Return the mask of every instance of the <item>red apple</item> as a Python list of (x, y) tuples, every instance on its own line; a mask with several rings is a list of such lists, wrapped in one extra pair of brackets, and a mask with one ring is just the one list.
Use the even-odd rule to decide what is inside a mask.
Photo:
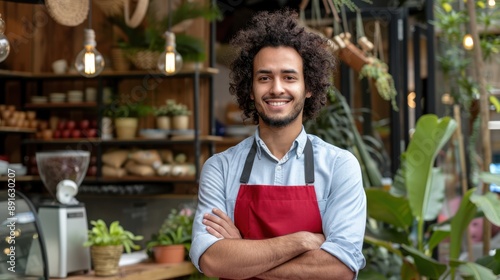
[(87, 137), (92, 138), (96, 137), (97, 135), (97, 129), (91, 128), (92, 129), (88, 129), (87, 132)]
[(76, 125), (76, 122), (72, 120), (70, 120), (66, 122), (66, 129), (72, 130), (75, 129)]
[(91, 120), (90, 127), (93, 128), (97, 128), (97, 120)]
[(72, 130), (71, 135), (72, 138), (80, 138), (81, 136), (81, 132), (78, 130)]
[(58, 139), (56, 138), (61, 138), (61, 131), (59, 130), (55, 130), (53, 133), (53, 138)]
[(60, 120), (57, 124), (57, 130), (64, 130), (66, 126), (66, 121), (62, 120)]
[(89, 128), (90, 124), (89, 120), (84, 120), (86, 119), (82, 120), (79, 123), (80, 130), (81, 129), (83, 130)]
[(67, 129), (63, 130), (61, 133), (61, 137), (64, 138), (70, 138), (71, 134), (71, 130)]
[(85, 175), (90, 176), (96, 176), (97, 172), (97, 167), (94, 165), (92, 165), (88, 167), (87, 174)]

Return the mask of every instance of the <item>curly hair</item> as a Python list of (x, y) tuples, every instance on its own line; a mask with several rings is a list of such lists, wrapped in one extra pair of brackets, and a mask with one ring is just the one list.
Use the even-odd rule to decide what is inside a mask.
[(231, 72), (230, 94), (235, 96), (238, 104), (245, 117), (253, 119), (254, 124), (258, 124), (259, 118), (253, 101), (250, 97), (252, 91), (253, 71), (253, 60), (257, 53), (264, 47), (277, 47), (284, 46), (294, 48), (302, 58), (306, 93), (310, 91), (313, 95), (305, 100), (303, 115), (304, 120), (315, 118), (319, 111), (327, 103), (327, 90), (331, 85), (331, 79), (334, 68), (334, 58), (327, 45), (326, 39), (306, 30), (299, 22), (297, 13), (288, 9), (275, 12), (260, 12), (251, 19), (247, 28), (242, 30), (231, 40), (231, 44), (239, 49), (239, 54), (232, 63), (230, 67)]

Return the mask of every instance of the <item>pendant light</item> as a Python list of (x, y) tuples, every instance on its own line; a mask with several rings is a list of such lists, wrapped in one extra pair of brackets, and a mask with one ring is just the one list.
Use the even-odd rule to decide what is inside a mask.
[(474, 47), (474, 41), (471, 35), (472, 34), (466, 34), (463, 38), (462, 42), (463, 46), (466, 50), (472, 50)]
[(105, 64), (104, 59), (100, 52), (96, 48), (95, 31), (91, 28), (92, 16), (92, 12), (91, 1), (89, 1), (89, 6), (90, 4), (88, 23), (89, 21), (89, 28), (84, 29), (84, 48), (77, 56), (75, 60), (75, 68), (82, 76), (90, 78), (94, 77), (98, 75), (103, 71)]
[(169, 18), (168, 29), (165, 33), (166, 41), (165, 51), (161, 53), (157, 63), (158, 70), (165, 75), (169, 76), (170, 75), (174, 75), (179, 72), (182, 67), (183, 62), (182, 57), (176, 50), (176, 43), (175, 34), (170, 31), (171, 27), (171, 20), (172, 16), (171, 7), (171, 0), (169, 0), (168, 7)]
[(2, 18), (0, 13), (0, 62), (4, 61), (8, 56), (10, 51), (10, 46), (9, 42), (7, 38), (4, 34), (5, 28), (5, 23)]

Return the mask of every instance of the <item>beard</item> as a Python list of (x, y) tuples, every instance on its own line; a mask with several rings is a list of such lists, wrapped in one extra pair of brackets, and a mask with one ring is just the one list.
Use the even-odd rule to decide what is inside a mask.
[(271, 127), (280, 128), (286, 127), (287, 126), (297, 119), (300, 114), (301, 114), (304, 107), (304, 100), (302, 100), (302, 101), (296, 104), (293, 109), (287, 116), (281, 117), (275, 117), (267, 115), (266, 115), (264, 111), (257, 108), (257, 112), (262, 121), (267, 125)]

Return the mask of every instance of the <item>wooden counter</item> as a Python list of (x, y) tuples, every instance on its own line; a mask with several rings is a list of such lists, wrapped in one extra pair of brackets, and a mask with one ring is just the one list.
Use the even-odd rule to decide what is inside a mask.
[[(188, 261), (178, 264), (161, 264), (150, 262), (141, 263), (137, 264), (124, 266), (120, 267), (118, 275), (107, 277), (96, 277), (92, 271), (87, 274), (71, 275), (64, 279), (70, 280), (89, 280), (93, 279), (100, 280), (113, 280), (117, 279), (124, 280), (139, 280), (143, 279), (148, 280), (157, 280), (170, 279), (183, 276), (187, 276), (195, 272), (196, 268)], [(59, 278), (50, 278), (55, 279)]]

